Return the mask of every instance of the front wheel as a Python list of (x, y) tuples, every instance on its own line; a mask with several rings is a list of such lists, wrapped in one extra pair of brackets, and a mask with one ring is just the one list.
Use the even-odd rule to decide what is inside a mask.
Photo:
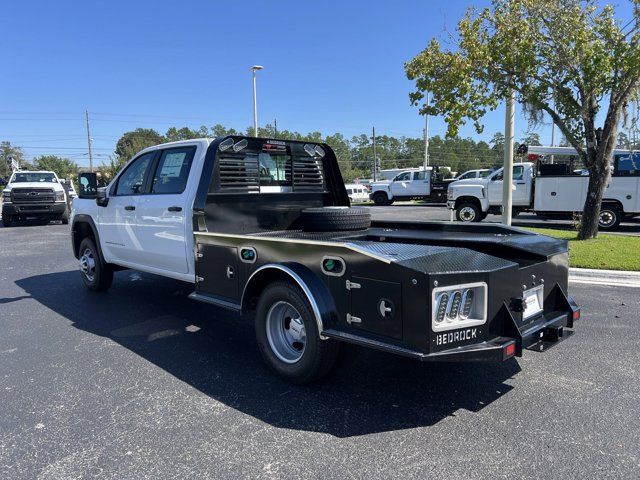
[(481, 221), (481, 215), (480, 211), (477, 206), (471, 203), (461, 203), (456, 209), (456, 217), (458, 221), (467, 222), (477, 222)]
[(279, 376), (290, 383), (303, 384), (318, 380), (329, 372), (334, 364), (338, 354), (339, 344), (333, 339), (321, 340), (313, 311), (304, 293), (296, 286), (288, 282), (280, 281), (272, 284), (264, 290), (258, 301), (255, 325), (256, 336), (259, 349), (268, 366)]
[(623, 213), (620, 208), (614, 205), (602, 205), (598, 225), (601, 230), (612, 230), (618, 227), (622, 221)]
[(65, 209), (65, 210), (61, 216), (60, 219), (63, 225), (67, 225), (69, 222), (69, 213), (67, 209)]
[(383, 193), (384, 192), (380, 192), (375, 194), (374, 194), (372, 198), (373, 201), (376, 206), (386, 206), (391, 204), (393, 202), (390, 202), (388, 197), (387, 194)]
[(4, 228), (5, 227), (11, 227), (13, 221), (11, 216), (9, 215), (4, 215), (2, 218)]
[(113, 281), (113, 270), (109, 264), (101, 262), (99, 254), (94, 241), (90, 238), (86, 238), (81, 241), (79, 252), (79, 262), (81, 278), (86, 287), (92, 291), (105, 291), (109, 289)]

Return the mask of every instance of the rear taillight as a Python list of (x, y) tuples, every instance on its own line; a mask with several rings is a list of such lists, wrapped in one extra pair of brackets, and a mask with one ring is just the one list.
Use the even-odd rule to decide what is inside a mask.
[(515, 355), (516, 347), (515, 343), (511, 343), (507, 345), (506, 345), (503, 350), (503, 358), (506, 359), (511, 357)]
[(572, 311), (572, 317), (573, 321), (579, 320), (581, 316), (581, 310), (579, 309)]

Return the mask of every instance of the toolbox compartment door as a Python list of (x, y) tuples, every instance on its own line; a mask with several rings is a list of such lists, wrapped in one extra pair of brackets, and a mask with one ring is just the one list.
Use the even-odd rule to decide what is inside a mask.
[(198, 252), (196, 264), (196, 274), (198, 278), (197, 287), (197, 292), (230, 300), (237, 301), (239, 297), (238, 260), (238, 249), (234, 247), (198, 244)]
[(363, 277), (353, 276), (351, 280), (351, 285), (360, 285), (350, 289), (351, 296), (350, 301), (350, 315), (360, 320), (350, 324), (354, 328), (396, 339), (402, 339), (402, 304), (401, 283), (377, 280)]

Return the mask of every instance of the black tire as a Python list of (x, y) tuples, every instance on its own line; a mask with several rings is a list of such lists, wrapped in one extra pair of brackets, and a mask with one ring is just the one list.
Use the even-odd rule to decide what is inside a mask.
[(3, 223), (3, 227), (11, 227), (13, 223), (13, 221), (12, 216), (8, 215), (4, 215), (2, 218)]
[(362, 230), (371, 227), (371, 217), (368, 209), (361, 207), (323, 207), (321, 208), (308, 208), (301, 211), (302, 230), (312, 232)]
[(393, 202), (389, 200), (389, 199), (387, 194), (383, 192), (376, 192), (372, 197), (373, 202), (377, 206), (387, 206), (391, 204)]
[[(258, 347), (262, 356), (269, 367), (280, 377), (286, 381), (295, 384), (303, 384), (315, 381), (328, 374), (334, 365), (339, 353), (339, 343), (333, 339), (320, 340), (318, 328), (310, 303), (304, 294), (297, 286), (285, 281), (279, 281), (271, 284), (263, 292), (258, 301), (255, 322), (255, 330)], [(268, 317), (273, 308), (282, 303), (286, 303), (294, 307), (300, 315), (306, 334), (304, 345), (299, 358), (292, 362), (284, 362), (278, 355), (277, 348), (273, 346), (273, 335), (269, 336), (268, 331)]]
[(467, 222), (478, 222), (482, 220), (481, 213), (479, 209), (475, 204), (471, 203), (460, 203), (456, 208), (456, 217), (458, 221)]
[(67, 225), (69, 222), (69, 213), (68, 209), (65, 209), (65, 210), (61, 216), (60, 219), (62, 223), (62, 224)]
[[(92, 291), (99, 292), (108, 290), (112, 284), (113, 280), (113, 270), (111, 266), (101, 261), (99, 253), (93, 239), (87, 237), (82, 240), (79, 247), (80, 275), (85, 286)], [(93, 259), (93, 269), (89, 268), (89, 251), (90, 253), (90, 258)], [(83, 266), (83, 262), (88, 262), (86, 272)]]
[(598, 224), (600, 230), (613, 230), (617, 228), (622, 221), (623, 217), (623, 213), (622, 209), (618, 206), (614, 204), (603, 204), (601, 207), (600, 216)]

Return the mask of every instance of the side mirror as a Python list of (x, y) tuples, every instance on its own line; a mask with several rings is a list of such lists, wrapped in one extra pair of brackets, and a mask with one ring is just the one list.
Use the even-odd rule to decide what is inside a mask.
[(102, 207), (106, 207), (108, 204), (109, 199), (107, 195), (107, 187), (97, 188), (97, 192), (96, 201), (97, 205)]
[(78, 197), (82, 199), (86, 199), (97, 198), (97, 177), (96, 173), (81, 173), (78, 177), (78, 184), (79, 186)]

